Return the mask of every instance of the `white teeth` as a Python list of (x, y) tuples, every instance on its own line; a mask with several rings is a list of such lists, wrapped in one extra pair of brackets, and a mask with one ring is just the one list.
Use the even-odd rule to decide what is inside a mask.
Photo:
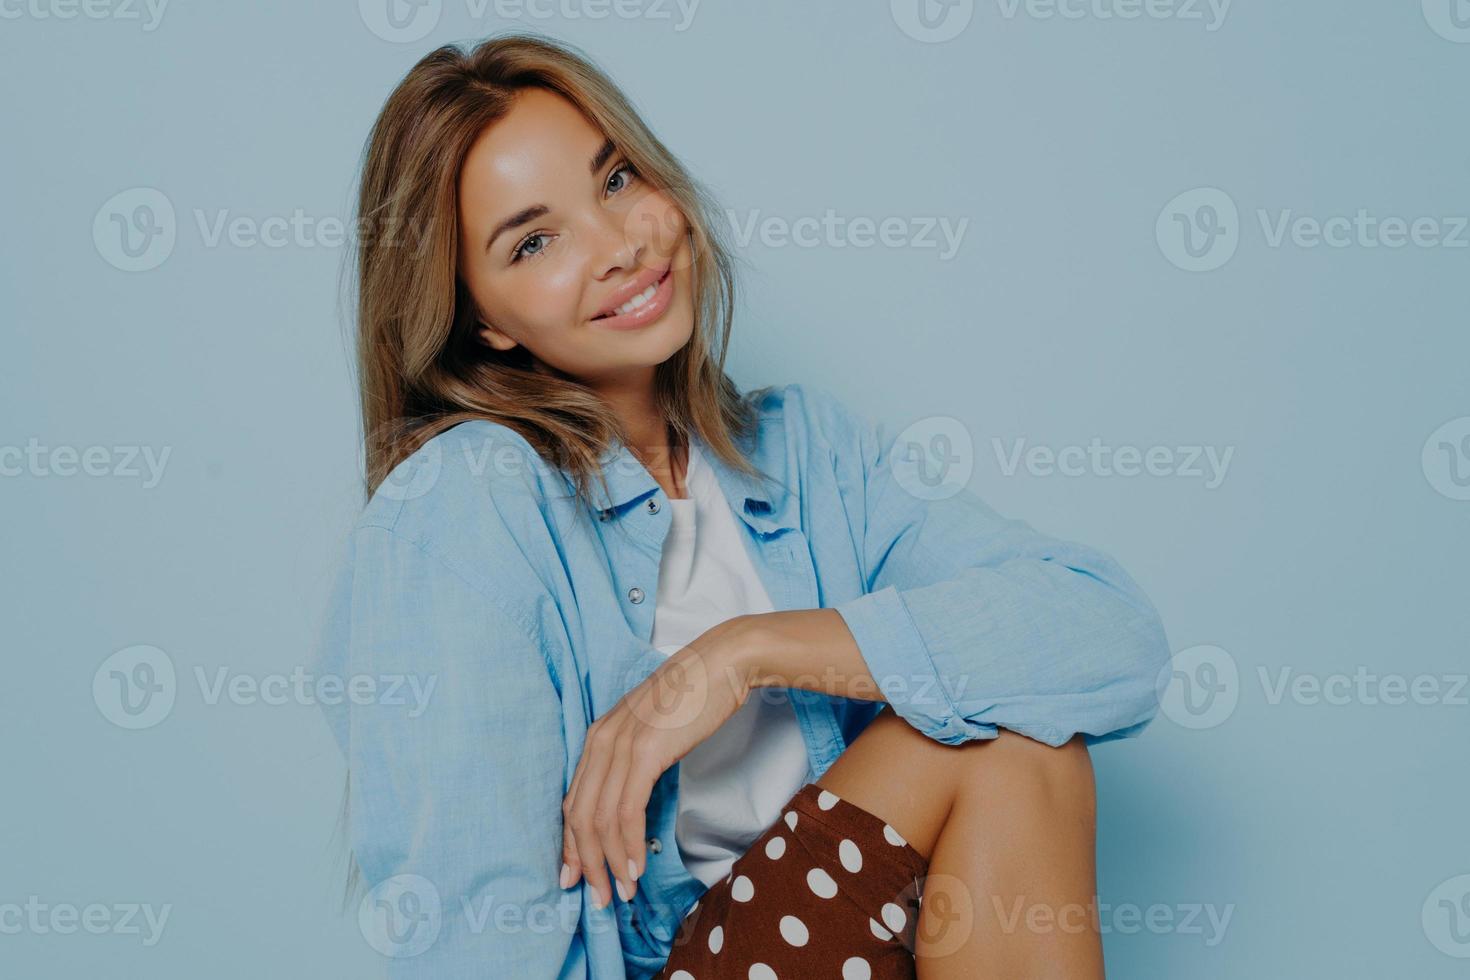
[(657, 292), (659, 283), (655, 282), (642, 292), (615, 310), (615, 314), (628, 314), (649, 302)]

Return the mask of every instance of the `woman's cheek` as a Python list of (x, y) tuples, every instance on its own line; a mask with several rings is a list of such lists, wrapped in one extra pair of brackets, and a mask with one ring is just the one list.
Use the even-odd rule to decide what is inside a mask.
[(667, 198), (660, 198), (659, 203), (646, 219), (647, 223), (656, 229), (656, 237), (653, 243), (659, 255), (667, 258), (676, 255), (686, 233), (687, 225), (683, 215), (675, 205)]
[(579, 309), (585, 294), (584, 285), (577, 276), (562, 271), (548, 279), (540, 293), (537, 305), (538, 318), (558, 325), (575, 326), (579, 320)]

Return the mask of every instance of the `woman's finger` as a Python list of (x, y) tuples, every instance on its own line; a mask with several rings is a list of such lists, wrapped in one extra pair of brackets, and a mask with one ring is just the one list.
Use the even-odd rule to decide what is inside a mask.
[(595, 891), (599, 909), (610, 905), (613, 893), (609, 880), (599, 833), (595, 823), (601, 788), (611, 754), (611, 745), (617, 730), (606, 724), (598, 724), (589, 730), (583, 749), (580, 781), (571, 800), (569, 821), (573, 829), (575, 842), (582, 867), (582, 874)]
[(559, 881), (560, 887), (564, 890), (572, 886), (580, 877), (581, 862), (577, 852), (575, 841), (575, 835), (569, 823), (564, 818), (563, 823), (562, 865)]
[(623, 787), (629, 767), (632, 738), (630, 726), (625, 726), (614, 743), (599, 796), (598, 813), (604, 817), (604, 823), (598, 826), (599, 839), (610, 870), (619, 883), (619, 894), (625, 902), (631, 900), (637, 876), (629, 873), (629, 861), (632, 855), (626, 846), (625, 825), (632, 815), (625, 812), (623, 804)]
[(624, 824), (624, 842), (634, 866), (630, 872), (635, 878), (641, 876), (646, 866), (646, 810), (654, 785), (668, 766), (661, 766), (657, 748), (653, 748), (656, 739), (646, 731), (634, 737), (628, 754), (629, 764), (622, 791), (623, 810), (629, 815)]
[(582, 873), (582, 865), (580, 855), (575, 842), (575, 831), (571, 820), (573, 803), (575, 799), (584, 769), (582, 762), (586, 757), (585, 752), (579, 759), (562, 804), (563, 826), (563, 861), (567, 868), (560, 879), (562, 888), (568, 888), (580, 878)]

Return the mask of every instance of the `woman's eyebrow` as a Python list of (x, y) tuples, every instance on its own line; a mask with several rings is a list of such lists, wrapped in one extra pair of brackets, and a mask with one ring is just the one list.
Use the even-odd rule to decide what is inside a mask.
[[(489, 251), (497, 238), (504, 232), (528, 223), (549, 213), (550, 208), (543, 204), (536, 204), (523, 209), (507, 218), (498, 225), (489, 237), (485, 246), (485, 251)], [(589, 161), (589, 172), (594, 176), (599, 172), (616, 149), (612, 140), (607, 139)]]

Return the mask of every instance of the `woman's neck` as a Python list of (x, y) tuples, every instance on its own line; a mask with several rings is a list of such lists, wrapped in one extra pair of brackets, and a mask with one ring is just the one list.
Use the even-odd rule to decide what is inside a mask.
[(671, 499), (686, 499), (689, 495), (687, 485), (688, 459), (687, 447), (676, 447), (672, 453), (667, 447), (661, 446), (655, 454), (645, 454), (636, 448), (633, 453), (642, 461), (644, 466)]
[(671, 499), (680, 499), (688, 497), (686, 482), (688, 456), (687, 447), (671, 445), (667, 424), (658, 406), (650, 385), (600, 387), (598, 393), (609, 405), (619, 419), (628, 435), (627, 446)]

